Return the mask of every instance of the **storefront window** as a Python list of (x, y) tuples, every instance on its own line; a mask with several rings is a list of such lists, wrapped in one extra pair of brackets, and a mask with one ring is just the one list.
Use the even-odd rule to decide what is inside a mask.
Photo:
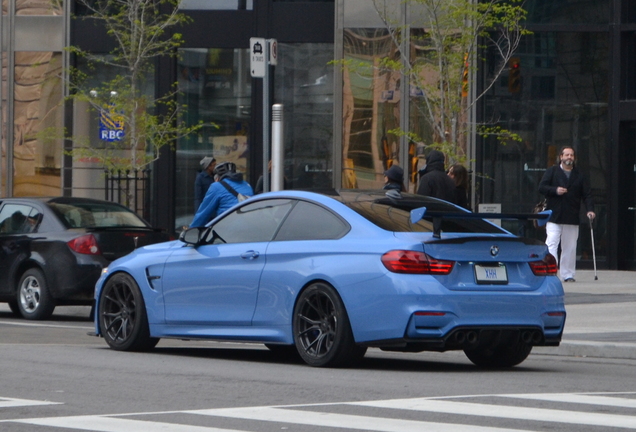
[(16, 12), (11, 16), (12, 7), (7, 3), (3, 9), (2, 48), (8, 50), (2, 52), (2, 103), (0, 178), (0, 196), (36, 196), (61, 194), (62, 147), (63, 141), (55, 131), (61, 130), (64, 124), (63, 95), (63, 83), (60, 77), (63, 71), (64, 27), (65, 18), (62, 1), (12, 3)]
[(248, 137), (250, 129), (251, 109), (251, 83), (249, 49), (215, 49), (179, 49), (178, 73), (179, 93), (178, 102), (185, 107), (184, 121), (192, 125), (202, 122), (204, 126), (198, 135), (192, 134), (178, 140), (177, 146), (176, 177), (176, 230), (191, 223), (195, 211), (194, 204), (194, 184), (196, 176), (200, 170), (199, 161), (206, 156), (214, 156), (218, 162), (231, 161), (237, 165), (237, 171), (242, 172), (249, 183), (255, 183), (248, 177), (249, 147)]
[(528, 0), (523, 6), (528, 12), (527, 22), (533, 24), (584, 24), (607, 23), (610, 21), (610, 6), (611, 2), (608, 0)]
[[(589, 177), (596, 204), (597, 222), (597, 258), (606, 255), (606, 226), (607, 184), (610, 148), (608, 142), (608, 67), (609, 39), (606, 33), (563, 33), (547, 32), (528, 35), (516, 55), (520, 59), (522, 83), (520, 92), (510, 93), (506, 75), (500, 77), (500, 82), (482, 102), (482, 119), (494, 121), (500, 126), (520, 135), (523, 141), (502, 143), (493, 138), (482, 141), (477, 185), (478, 203), (502, 203), (502, 211), (527, 212), (539, 198), (538, 185), (545, 170), (556, 162), (561, 146), (570, 145), (576, 150), (577, 166)], [(579, 259), (592, 258), (589, 237), (581, 236), (579, 243)], [(526, 234), (538, 237), (546, 235), (531, 229)]]
[(342, 151), (343, 163), (342, 186), (348, 188), (381, 188), (384, 182), (383, 172), (394, 163), (399, 164), (399, 138), (389, 131), (400, 128), (400, 115), (399, 102), (401, 98), (400, 73), (393, 71), (382, 71), (378, 66), (382, 58), (399, 56), (398, 50), (387, 29), (372, 29), (351, 28), (344, 30), (344, 58), (346, 66), (343, 72), (343, 144)]
[(328, 64), (333, 58), (333, 43), (316, 44), (279, 44), (279, 53), (278, 64), (275, 69), (275, 82), (274, 101), (284, 105), (284, 144), (285, 176), (287, 188), (302, 189), (323, 189), (332, 187), (333, 171), (333, 81), (334, 67)]

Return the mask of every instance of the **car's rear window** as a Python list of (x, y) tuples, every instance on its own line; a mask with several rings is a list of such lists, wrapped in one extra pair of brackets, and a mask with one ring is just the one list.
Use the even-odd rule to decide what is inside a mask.
[[(404, 194), (398, 199), (378, 194), (360, 194), (355, 199), (351, 200), (345, 198), (342, 202), (356, 212), (381, 228), (389, 231), (400, 232), (433, 232), (433, 218), (426, 217), (414, 224), (410, 221), (410, 211), (425, 206), (429, 212), (437, 212), (460, 213), (462, 210), (445, 202), (409, 194)], [(495, 225), (481, 219), (442, 219), (441, 231), (446, 232), (473, 233), (505, 233), (505, 231)]]
[(123, 227), (147, 227), (146, 223), (134, 213), (124, 207), (114, 204), (105, 203), (75, 202), (69, 203), (49, 202), (49, 206), (57, 213), (70, 228), (100, 228)]

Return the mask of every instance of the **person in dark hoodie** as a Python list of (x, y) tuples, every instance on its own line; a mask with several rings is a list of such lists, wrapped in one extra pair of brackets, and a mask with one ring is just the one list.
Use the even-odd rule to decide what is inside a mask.
[(456, 186), (454, 181), (446, 174), (445, 165), (445, 157), (443, 153), (437, 150), (432, 150), (426, 158), (426, 165), (423, 170), (420, 170), (420, 179), (419, 186), (417, 190), (417, 194), (433, 197), (455, 203), (455, 190)]
[(385, 179), (385, 184), (383, 188), (385, 190), (391, 190), (406, 191), (403, 181), (404, 179), (404, 174), (403, 170), (400, 166), (396, 165), (392, 165), (389, 169), (385, 171), (384, 175)]
[(222, 162), (216, 166), (214, 173), (215, 181), (209, 188), (190, 226), (193, 227), (203, 227), (215, 217), (223, 213), (234, 205), (238, 203), (238, 197), (227, 189), (223, 183), (232, 188), (238, 193), (247, 196), (253, 196), (253, 189), (247, 182), (243, 180), (243, 173), (236, 173), (236, 165), (231, 162)]

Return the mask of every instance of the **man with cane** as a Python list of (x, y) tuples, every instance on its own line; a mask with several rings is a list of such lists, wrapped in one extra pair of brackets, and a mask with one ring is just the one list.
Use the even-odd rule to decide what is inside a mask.
[[(552, 210), (552, 214), (546, 226), (546, 243), (551, 254), (556, 257), (559, 263), (560, 275), (564, 282), (575, 282), (576, 250), (579, 231), (579, 214), (582, 201), (585, 206), (590, 223), (595, 217), (593, 200), (589, 183), (587, 179), (578, 169), (575, 165), (575, 153), (573, 148), (565, 145), (560, 152), (560, 163), (547, 169), (539, 185), (539, 192), (547, 198), (547, 209)], [(562, 256), (558, 257), (557, 252), (560, 243)]]

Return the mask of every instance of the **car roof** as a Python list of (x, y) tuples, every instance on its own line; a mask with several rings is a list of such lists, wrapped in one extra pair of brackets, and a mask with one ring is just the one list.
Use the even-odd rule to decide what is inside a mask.
[(401, 206), (411, 207), (409, 208), (427, 207), (431, 210), (438, 211), (466, 211), (466, 210), (446, 201), (431, 197), (392, 190), (384, 190), (374, 189), (370, 190), (354, 189), (328, 189), (324, 190), (309, 191), (293, 190), (286, 190), (258, 195), (256, 197), (288, 197), (312, 199), (318, 202), (322, 202), (326, 204), (330, 199), (334, 199), (346, 205), (351, 203), (360, 202), (381, 202), (386, 204), (397, 203)]

